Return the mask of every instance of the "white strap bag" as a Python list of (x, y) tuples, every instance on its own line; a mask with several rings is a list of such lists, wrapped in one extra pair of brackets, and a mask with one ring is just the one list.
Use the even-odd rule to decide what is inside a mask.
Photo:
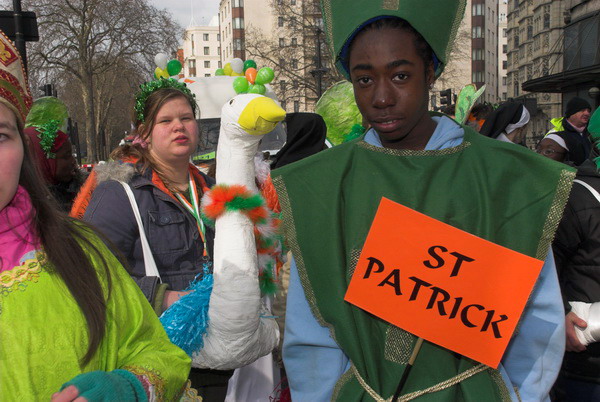
[(129, 185), (125, 182), (119, 181), (123, 187), (128, 197), (137, 222), (143, 253), (145, 268), (145, 272), (146, 276), (151, 276), (158, 277), (159, 281), (162, 282), (146, 236), (138, 206), (133, 193)]

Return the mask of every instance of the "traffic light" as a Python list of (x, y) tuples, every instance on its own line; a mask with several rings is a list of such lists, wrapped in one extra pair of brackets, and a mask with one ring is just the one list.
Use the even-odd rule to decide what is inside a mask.
[(440, 104), (443, 105), (451, 105), (452, 103), (452, 91), (449, 87), (449, 89), (447, 89), (440, 91)]

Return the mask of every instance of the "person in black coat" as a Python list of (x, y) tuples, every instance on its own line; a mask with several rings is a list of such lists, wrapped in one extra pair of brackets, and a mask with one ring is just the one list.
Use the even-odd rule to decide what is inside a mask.
[(553, 244), (553, 249), (566, 312), (566, 351), (560, 374), (554, 389), (554, 401), (591, 401), (600, 400), (600, 342), (593, 342), (585, 346), (575, 332), (587, 328), (591, 318), (587, 322), (576, 314), (569, 302), (600, 303), (600, 193), (600, 175), (597, 165), (589, 158), (578, 167), (578, 173)]

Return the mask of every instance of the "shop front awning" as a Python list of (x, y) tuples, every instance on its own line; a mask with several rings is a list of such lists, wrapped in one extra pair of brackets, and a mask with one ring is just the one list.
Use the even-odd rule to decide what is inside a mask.
[(600, 85), (600, 64), (596, 64), (591, 66), (563, 72), (542, 77), (526, 81), (522, 84), (522, 90), (530, 92), (553, 93), (564, 93), (583, 84)]

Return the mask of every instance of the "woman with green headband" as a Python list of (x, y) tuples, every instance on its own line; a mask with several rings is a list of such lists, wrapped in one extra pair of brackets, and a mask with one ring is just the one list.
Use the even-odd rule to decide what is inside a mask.
[[(444, 116), (428, 112), (429, 88), (444, 69), (455, 33), (463, 15), (466, 1), (431, 0), (425, 5), (421, 0), (322, 0), (325, 30), (336, 57), (337, 67), (352, 83), (357, 106), (371, 128), (363, 137), (273, 172), (273, 182), (277, 189), (293, 257), (288, 296), (283, 356), (293, 400), (305, 401), (339, 400), (344, 401), (390, 400), (399, 396), (401, 400), (456, 401), (545, 400), (558, 372), (564, 350), (564, 316), (550, 243), (571, 186), (573, 172), (524, 149), (490, 140)], [(418, 343), (416, 337), (343, 300), (348, 284), (379, 203), (384, 197), (500, 245), (545, 262), (521, 318), (519, 329), (512, 339), (497, 370), (432, 343), (424, 342), (410, 371), (407, 360)]]
[[(212, 261), (215, 231), (201, 220), (199, 209), (201, 197), (214, 185), (214, 180), (201, 172), (189, 161), (199, 142), (199, 128), (196, 118), (197, 105), (194, 96), (184, 83), (169, 79), (161, 79), (143, 84), (136, 98), (134, 109), (135, 138), (132, 144), (119, 147), (111, 155), (112, 162), (96, 167), (75, 201), (71, 214), (93, 224), (112, 241), (127, 259), (132, 276), (158, 315), (162, 313), (188, 292), (184, 291), (196, 277), (202, 277), (204, 266)], [(190, 373), (192, 384), (206, 401), (222, 401), (225, 397), (228, 381), (234, 370), (210, 370), (193, 367)], [(143, 229), (139, 228), (127, 194), (120, 182), (127, 183), (135, 199)], [(140, 235), (140, 230), (144, 231), (157, 271), (153, 273), (148, 269), (150, 265)]]

